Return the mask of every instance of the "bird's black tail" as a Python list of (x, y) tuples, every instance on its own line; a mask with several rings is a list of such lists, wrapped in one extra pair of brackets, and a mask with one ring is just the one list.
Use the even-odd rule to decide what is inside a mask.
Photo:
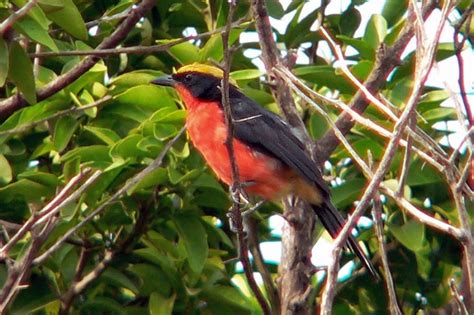
[[(328, 231), (332, 238), (336, 238), (344, 225), (345, 221), (341, 215), (330, 201), (326, 201), (321, 205), (317, 206), (312, 204), (312, 206), (317, 216), (320, 220), (327, 231)], [(347, 241), (347, 245), (355, 255), (357, 255), (362, 263), (373, 276), (377, 279), (379, 279), (379, 275), (375, 268), (371, 262), (366, 256), (360, 246), (352, 235), (350, 235)]]

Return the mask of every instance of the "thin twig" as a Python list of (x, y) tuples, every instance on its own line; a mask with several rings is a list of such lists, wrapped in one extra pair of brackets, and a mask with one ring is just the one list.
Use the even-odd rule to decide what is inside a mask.
[[(59, 52), (52, 51), (28, 54), (33, 58), (39, 57), (43, 58), (47, 57), (68, 56), (110, 56), (122, 54), (142, 54), (146, 55), (158, 52), (167, 51), (172, 47), (185, 42), (192, 40), (210, 36), (221, 33), (225, 30), (225, 26), (214, 30), (194, 35), (192, 35), (172, 40), (166, 43), (162, 44), (147, 46), (135, 46), (119, 48), (84, 50), (80, 50), (58, 51)], [(233, 28), (240, 26), (247, 20), (243, 18), (231, 24)]]
[(5, 20), (0, 24), (0, 37), (3, 37), (4, 32), (11, 28), (15, 22), (22, 18), (24, 16), (35, 6), (38, 1), (39, 0), (29, 0), (23, 7), (18, 10), (14, 12)]
[[(134, 7), (127, 16), (118, 26), (112, 34), (104, 39), (97, 47), (98, 50), (116, 47), (128, 34), (144, 14), (150, 10), (155, 5), (156, 1), (154, 0), (142, 0), (142, 2)], [(58, 77), (37, 91), (37, 102), (41, 101), (53, 95), (72, 83), (78, 78), (94, 66), (99, 60), (99, 58), (92, 56), (88, 56), (66, 73)], [(3, 120), (7, 118), (16, 111), (28, 105), (24, 97), (20, 94), (16, 94), (0, 102), (0, 120)]]
[[(405, 128), (407, 126), (409, 117), (413, 114), (426, 79), (431, 69), (438, 44), (439, 37), (448, 13), (451, 8), (451, 1), (446, 1), (443, 9), (441, 21), (436, 31), (433, 41), (429, 42), (424, 36), (423, 32), (419, 30), (423, 28), (423, 21), (421, 18), (417, 19), (417, 63), (414, 86), (405, 108), (397, 123), (395, 124), (393, 136), (388, 145), (373, 177), (366, 189), (361, 199), (353, 213), (339, 234), (335, 241), (332, 253), (332, 259), (328, 269), (328, 275), (322, 299), (321, 314), (331, 314), (334, 297), (334, 291), (339, 265), (340, 253), (350, 233), (356, 222), (368, 205), (376, 192), (389, 168), (394, 157)], [(413, 7), (417, 4), (412, 2)]]
[[(317, 101), (334, 106), (350, 116), (352, 120), (372, 130), (382, 137), (389, 139), (391, 139), (393, 135), (390, 131), (377, 124), (369, 119), (364, 117), (342, 102), (338, 100), (334, 100), (326, 97), (312, 90), (307, 86), (287, 69), (280, 67), (274, 71), (279, 75), (289, 84), (294, 83), (294, 87), (293, 90), (298, 94), (303, 97), (308, 95), (316, 99)], [(421, 149), (413, 145), (412, 149), (425, 161), (441, 172), (445, 171), (445, 166), (427, 154)], [(406, 148), (408, 144), (406, 140), (402, 139), (400, 145)], [(434, 151), (430, 151), (441, 160), (442, 156), (437, 156)], [(308, 102), (314, 106), (315, 102)]]
[(246, 277), (250, 287), (254, 294), (257, 301), (262, 309), (263, 314), (271, 314), (268, 304), (258, 286), (253, 275), (252, 265), (249, 259), (248, 250), (248, 246), (243, 226), (243, 220), (241, 210), (240, 196), (242, 191), (240, 180), (239, 171), (235, 157), (234, 144), (234, 132), (232, 118), (232, 112), (229, 97), (229, 76), (232, 53), (228, 44), (232, 23), (233, 14), (236, 7), (236, 2), (232, 0), (228, 0), (229, 10), (225, 30), (222, 34), (222, 38), (224, 54), (224, 58), (223, 77), (221, 83), (222, 104), (224, 109), (227, 129), (226, 145), (228, 152), (231, 166), (232, 180), (231, 191), (233, 202), (229, 215), (232, 224), (236, 230), (237, 236), (237, 245), (239, 249), (240, 259), (242, 263)]
[(460, 91), (461, 98), (463, 102), (464, 108), (465, 108), (470, 126), (474, 126), (474, 114), (471, 106), (467, 97), (464, 77), (465, 79), (464, 68), (464, 60), (462, 56), (462, 52), (468, 35), (466, 34), (460, 42), (459, 37), (461, 29), (463, 25), (467, 25), (466, 29), (470, 29), (471, 21), (474, 9), (474, 3), (471, 3), (470, 7), (466, 9), (466, 10), (460, 20), (454, 27), (453, 41), (454, 43), (455, 53), (459, 71), (458, 79), (458, 83)]
[(457, 308), (458, 312), (459, 315), (468, 315), (469, 313), (467, 309), (466, 308), (466, 304), (465, 306), (463, 298), (461, 295), (458, 290), (454, 279), (450, 279), (450, 286), (451, 292), (453, 296), (456, 303)]
[(278, 292), (271, 274), (266, 265), (261, 251), (260, 246), (258, 235), (257, 222), (254, 218), (250, 217), (251, 218), (247, 218), (247, 225), (246, 223), (249, 247), (252, 254), (253, 260), (257, 270), (261, 274), (262, 278), (270, 303), (273, 314), (281, 314), (280, 308), (280, 304)]
[[(285, 224), (282, 236), (282, 256), (279, 268), (280, 278), (279, 285), (281, 308), (281, 313), (286, 315), (297, 314), (309, 314), (312, 306), (309, 300), (311, 289), (311, 279), (314, 269), (309, 260), (308, 256), (313, 246), (313, 230), (315, 222), (314, 212), (309, 207), (303, 206), (301, 202), (284, 202), (284, 215), (290, 223)], [(262, 59), (269, 79), (276, 102), (289, 123), (297, 132), (307, 146), (309, 152), (313, 152), (313, 143), (307, 133), (303, 123), (299, 116), (290, 90), (283, 79), (275, 75), (274, 69), (284, 64), (274, 38), (269, 16), (264, 0), (251, 0), (251, 6), (252, 14), (255, 20), (255, 28), (257, 32), (262, 53)]]
[[(407, 137), (404, 157), (398, 183), (398, 186), (397, 195), (401, 196), (404, 195), (404, 190), (406, 181), (408, 177), (410, 164), (411, 160), (411, 155), (413, 138), (409, 135), (407, 135)], [(412, 116), (409, 120), (408, 126), (412, 129), (416, 129), (416, 117)]]
[[(432, 227), (435, 229), (452, 236), (461, 241), (464, 237), (460, 230), (454, 227), (425, 213), (414, 206), (406, 199), (402, 196), (398, 196), (397, 193), (381, 184), (380, 190), (395, 201), (399, 207), (406, 211), (417, 220), (422, 223)], [(338, 129), (336, 124), (332, 121), (328, 114), (323, 110), (311, 99), (296, 86), (297, 81), (291, 80), (287, 80), (288, 85), (306, 102), (318, 111), (327, 120), (339, 142), (342, 143), (345, 149), (360, 168), (367, 179), (372, 179), (374, 175), (370, 168), (352, 147), (344, 136), (341, 130)], [(404, 140), (400, 139), (400, 144), (403, 144)]]
[[(408, 22), (402, 30), (398, 38), (391, 47), (380, 47), (377, 53), (377, 57), (373, 69), (364, 84), (369, 92), (374, 94), (384, 86), (387, 77), (400, 62), (401, 56), (413, 35), (414, 31), (413, 23)], [(322, 138), (317, 141), (315, 150), (321, 165), (330, 155), (334, 151), (338, 144), (336, 137), (330, 129)], [(351, 101), (349, 105), (355, 112), (360, 113), (364, 112), (369, 103), (365, 95), (359, 90)], [(343, 134), (348, 133), (354, 124), (351, 116), (342, 114), (339, 117), (336, 124)], [(431, 0), (423, 7), (423, 16), (426, 17), (430, 14), (436, 6), (437, 1)], [(413, 17), (412, 12), (409, 12), (407, 20), (411, 21)]]
[(0, 259), (4, 259), (7, 257), (10, 250), (26, 233), (31, 232), (32, 228), (43, 218), (45, 217), (49, 218), (51, 213), (55, 213), (67, 204), (78, 198), (84, 190), (94, 182), (96, 178), (100, 175), (101, 171), (96, 171), (85, 183), (75, 190), (74, 189), (76, 185), (89, 175), (91, 169), (86, 169), (79, 174), (73, 177), (55, 197), (55, 198), (39, 211), (32, 214), (32, 215), (22, 226), (10, 240), (0, 250)]
[(106, 102), (112, 99), (112, 96), (108, 95), (92, 103), (79, 107), (75, 106), (71, 108), (59, 111), (50, 116), (46, 117), (42, 119), (31, 122), (8, 130), (0, 131), (0, 136), (10, 135), (24, 132), (36, 126), (48, 121), (73, 114), (82, 112), (87, 110), (91, 108), (97, 107), (102, 105)]
[(44, 242), (56, 224), (57, 222), (57, 218), (53, 216), (44, 226), (40, 231), (32, 230), (32, 239), (30, 244), (26, 250), (24, 256), (16, 261), (14, 265), (8, 270), (8, 275), (3, 285), (3, 287), (0, 293), (0, 314), (5, 314), (8, 307), (19, 290), (23, 288), (21, 284), (25, 279), (31, 267), (34, 258)]
[(374, 202), (372, 210), (372, 215), (374, 222), (377, 237), (379, 245), (379, 253), (382, 263), (382, 267), (384, 271), (385, 279), (385, 284), (386, 288), (389, 298), (389, 310), (391, 315), (401, 315), (402, 313), (399, 306), (394, 285), (393, 280), (388, 263), (387, 254), (384, 237), (382, 217), (382, 204), (380, 199), (380, 195), (377, 193), (374, 197)]
[(74, 233), (100, 213), (117, 200), (130, 189), (134, 187), (138, 183), (146, 176), (162, 164), (165, 156), (174, 144), (184, 132), (185, 128), (183, 127), (173, 139), (166, 144), (157, 158), (153, 162), (140, 172), (129, 180), (115, 193), (106, 201), (99, 206), (72, 228), (70, 229), (47, 250), (41, 255), (36, 258), (33, 263), (36, 264), (40, 264), (46, 260), (51, 254), (61, 247), (63, 243), (67, 241)]

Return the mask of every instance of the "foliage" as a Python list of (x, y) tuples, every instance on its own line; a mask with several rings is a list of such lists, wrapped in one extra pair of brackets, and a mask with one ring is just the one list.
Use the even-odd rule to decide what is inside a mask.
[[(20, 92), (30, 105), (15, 112), (0, 125), (0, 220), (21, 225), (34, 213), (46, 205), (68, 181), (87, 167), (104, 172), (74, 203), (61, 209), (55, 228), (39, 249), (42, 253), (150, 163), (183, 126), (186, 113), (175, 92), (169, 89), (150, 85), (149, 81), (184, 64), (194, 62), (222, 62), (223, 54), (221, 32), (173, 45), (165, 51), (149, 54), (112, 54), (103, 58), (76, 80), (52, 96), (39, 101), (35, 91), (68, 71), (86, 57), (79, 56), (55, 56), (33, 59), (28, 55), (34, 52), (89, 51), (114, 32), (121, 20), (113, 17), (133, 8), (135, 1), (98, 1), (40, 0), (27, 14), (15, 22), (0, 41), (0, 97), (5, 98)], [(170, 149), (162, 165), (75, 233), (61, 248), (31, 271), (11, 306), (11, 313), (58, 313), (62, 298), (69, 288), (98, 264), (107, 250), (114, 251), (114, 258), (104, 272), (73, 300), (70, 309), (76, 313), (159, 314), (259, 314), (259, 308), (235, 263), (227, 260), (236, 257), (235, 236), (229, 228), (226, 213), (230, 205), (227, 189), (218, 182), (184, 136)], [(400, 304), (406, 314), (443, 307), (451, 300), (449, 281), (453, 277), (459, 282), (461, 278), (461, 250), (457, 241), (420, 223), (401, 211), (392, 200), (383, 203), (385, 222), (384, 235), (388, 248), (389, 261)], [(314, 53), (323, 39), (318, 33), (307, 31), (317, 18), (316, 11), (303, 16), (305, 1), (293, 1), (285, 11), (277, 0), (267, 1), (270, 16), (277, 18), (291, 11), (296, 12), (284, 33), (275, 32), (276, 40), (285, 50), (296, 49), (310, 61), (295, 66), (294, 74), (320, 93), (334, 95), (346, 102), (358, 91), (334, 66), (334, 57), (325, 59)], [(169, 43), (194, 29), (199, 34), (224, 27), (227, 15), (227, 1), (160, 0), (127, 35), (122, 47)], [(342, 13), (326, 16), (324, 24), (343, 46), (343, 50), (354, 49), (352, 71), (361, 80), (365, 80), (373, 67), (379, 45), (393, 43), (407, 19), (407, 1), (386, 1), (382, 14), (371, 17), (361, 38), (353, 38), (361, 23), (359, 7), (364, 1), (353, 1)], [(413, 154), (404, 191), (410, 202), (434, 216), (455, 225), (459, 224), (457, 212), (442, 174)], [(341, 284), (335, 303), (334, 314), (378, 314), (386, 312), (388, 302), (383, 286), (363, 274)], [(333, 200), (341, 211), (349, 212), (364, 190), (367, 181), (340, 145), (333, 153), (325, 175), (335, 183), (332, 188)], [(231, 75), (246, 94), (272, 110), (278, 110), (269, 87), (262, 79), (262, 74), (245, 52), (259, 47), (257, 42), (240, 44), (233, 57)], [(418, 107), (417, 125), (433, 139), (440, 140), (447, 132), (432, 128), (436, 123), (455, 119), (455, 111), (439, 106), (450, 96), (445, 90), (426, 86)], [(408, 54), (387, 80), (380, 93), (402, 110), (412, 87), (414, 54)], [(357, 124), (346, 137), (362, 157), (380, 161), (387, 140)], [(297, 99), (310, 135), (318, 139), (330, 128), (325, 120)], [(267, 220), (280, 205), (268, 204), (257, 215), (260, 241), (274, 241)], [(383, 183), (396, 186), (404, 158), (404, 150), (400, 149)], [(27, 234), (7, 253), (12, 260), (19, 260), (32, 240), (32, 234)], [(0, 16), (5, 20), (13, 10), (25, 5), (26, 0), (13, 0), (0, 3)], [(393, 126), (381, 113), (369, 108), (364, 115), (372, 121), (389, 129)], [(360, 233), (371, 253), (377, 253), (378, 245), (373, 228)], [(232, 30), (231, 44), (237, 42), (241, 33), (255, 31), (250, 22)], [(249, 2), (243, 1), (238, 4), (235, 20), (249, 16)], [(439, 47), (438, 61), (453, 56), (454, 48), (449, 44)], [(8, 263), (0, 264), (0, 282), (4, 283), (8, 273)], [(113, 97), (95, 107), (81, 108), (106, 97)], [(339, 112), (329, 106), (324, 109), (334, 118)], [(277, 274), (276, 266), (268, 265), (275, 278)], [(466, 155), (460, 155), (459, 165), (466, 163)], [(135, 229), (140, 217), (147, 223)], [(50, 116), (72, 108), (76, 109), (62, 115)], [(458, 10), (462, 13), (465, 4), (461, 0)], [(4, 226), (6, 236), (14, 232)], [(444, 145), (443, 150), (450, 153), (452, 149)], [(315, 279), (315, 288), (322, 282)]]

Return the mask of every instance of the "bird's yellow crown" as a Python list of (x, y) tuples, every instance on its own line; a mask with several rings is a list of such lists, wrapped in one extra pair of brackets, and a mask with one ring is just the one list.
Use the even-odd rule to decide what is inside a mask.
[[(224, 71), (221, 69), (217, 67), (209, 65), (197, 63), (191, 63), (193, 64), (185, 65), (183, 66), (176, 71), (177, 74), (189, 72), (195, 72), (199, 73), (208, 74), (220, 79), (222, 79), (224, 75)], [(236, 87), (238, 87), (237, 82), (231, 78), (229, 78), (229, 83), (235, 86)]]

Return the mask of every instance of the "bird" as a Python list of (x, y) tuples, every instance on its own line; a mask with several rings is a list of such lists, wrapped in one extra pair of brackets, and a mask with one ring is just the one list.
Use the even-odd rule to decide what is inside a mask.
[[(316, 215), (332, 238), (336, 238), (345, 223), (344, 219), (330, 200), (330, 191), (317, 165), (307, 152), (305, 146), (292, 129), (279, 115), (265, 109), (241, 92), (236, 82), (229, 80), (229, 101), (233, 130), (233, 137), (232, 141), (235, 161), (244, 193), (272, 201), (278, 201), (291, 194), (295, 195), (310, 204)], [(224, 73), (222, 69), (212, 65), (193, 63), (181, 67), (172, 74), (159, 77), (151, 81), (152, 84), (174, 88), (186, 107), (187, 112), (185, 124), (190, 140), (219, 179), (230, 187), (233, 183), (232, 168), (229, 152), (226, 142), (228, 131), (222, 99), (221, 84)], [(378, 274), (375, 268), (353, 236), (349, 235), (346, 246), (355, 254), (370, 273), (376, 278)]]

